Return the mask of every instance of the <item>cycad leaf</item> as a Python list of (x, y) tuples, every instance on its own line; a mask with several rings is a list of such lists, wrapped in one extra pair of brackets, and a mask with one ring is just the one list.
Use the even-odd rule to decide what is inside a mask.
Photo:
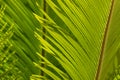
[[(47, 42), (40, 38), (39, 39), (42, 43), (45, 49), (50, 50), (57, 56), (56, 60), (58, 60), (61, 65), (62, 65), (66, 72), (70, 77), (70, 79), (75, 80), (94, 80), (92, 79), (101, 80), (108, 80), (110, 76), (109, 76), (115, 69), (115, 65), (113, 64), (119, 65), (119, 61), (118, 57), (116, 58), (116, 57), (119, 53), (120, 43), (120, 34), (119, 23), (120, 18), (119, 15), (120, 7), (119, 9), (120, 1), (118, 0), (106, 0), (102, 1), (96, 0), (77, 0), (71, 1), (73, 0), (57, 0), (55, 3), (51, 0), (46, 0), (46, 1), (53, 11), (54, 11), (61, 21), (63, 21), (66, 26), (68, 29), (73, 35), (74, 36), (69, 35), (66, 31), (62, 29), (62, 26), (60, 26), (55, 22), (58, 22), (51, 19), (47, 15), (46, 17), (49, 21), (50, 22), (46, 21), (45, 23), (41, 23), (46, 29), (49, 34), (49, 35), (45, 37), (51, 42)], [(42, 22), (42, 18), (41, 18), (37, 16), (36, 17), (40, 22)], [(116, 59), (116, 61), (115, 62), (115, 57)], [(52, 24), (49, 23), (53, 22), (52, 23)]]

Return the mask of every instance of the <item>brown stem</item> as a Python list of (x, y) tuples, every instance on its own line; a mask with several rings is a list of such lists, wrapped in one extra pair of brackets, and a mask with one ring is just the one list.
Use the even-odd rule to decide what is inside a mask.
[[(46, 13), (47, 12), (46, 9), (46, 1), (44, 0), (43, 3), (43, 9)], [(42, 56), (45, 57), (45, 51), (46, 50), (42, 49)], [(42, 28), (43, 34), (46, 34), (46, 31), (44, 27)], [(45, 75), (43, 71), (41, 71), (41, 76), (44, 76)], [(45, 64), (43, 63), (41, 63), (41, 67), (45, 67)], [(46, 39), (46, 37), (44, 35), (42, 36), (45, 41)], [(47, 19), (45, 18), (47, 17), (43, 16), (44, 19)], [(45, 62), (43, 61), (45, 60), (41, 59), (42, 62)]]

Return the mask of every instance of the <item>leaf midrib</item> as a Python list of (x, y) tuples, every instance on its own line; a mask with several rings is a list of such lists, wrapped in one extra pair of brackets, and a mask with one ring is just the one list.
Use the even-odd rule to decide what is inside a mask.
[(103, 59), (106, 45), (107, 41), (108, 34), (111, 20), (112, 18), (112, 16), (114, 5), (115, 0), (112, 0), (111, 3), (111, 5), (110, 10), (108, 18), (106, 25), (104, 34), (102, 43), (100, 57), (99, 58), (97, 72), (96, 73), (95, 80), (99, 80), (102, 66)]

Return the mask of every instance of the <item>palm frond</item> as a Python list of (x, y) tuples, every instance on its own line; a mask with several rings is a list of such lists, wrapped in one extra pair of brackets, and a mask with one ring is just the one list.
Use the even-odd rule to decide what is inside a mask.
[[(50, 55), (54, 56), (56, 60), (60, 63), (65, 70), (69, 77), (68, 79), (77, 80), (94, 80), (92, 79), (101, 80), (107, 80), (115, 69), (114, 63), (115, 65), (115, 62), (117, 67), (119, 65), (118, 58), (116, 60), (118, 61), (115, 61), (116, 56), (118, 55), (119, 45), (120, 42), (119, 39), (120, 32), (119, 27), (119, 5), (118, 7), (120, 1), (118, 0), (109, 0), (103, 1), (95, 0), (91, 1), (91, 0), (86, 1), (82, 0), (78, 1), (77, 0), (73, 1), (67, 0), (58, 0), (54, 2), (55, 1), (50, 0), (46, 0), (47, 3), (50, 7), (64, 24), (68, 29), (67, 33), (57, 22), (57, 20), (51, 19), (48, 14), (47, 16), (44, 12), (43, 14), (46, 16), (47, 20), (44, 20), (40, 17), (36, 15), (35, 15), (39, 22), (44, 26), (47, 31), (49, 35), (45, 35), (48, 40), (49, 41), (45, 41), (42, 37), (37, 34), (36, 34), (38, 39), (39, 39), (42, 44), (43, 49), (45, 49)], [(70, 31), (73, 35), (73, 36), (66, 34)], [(42, 23), (46, 21), (47, 24)], [(108, 27), (106, 32), (106, 27)]]

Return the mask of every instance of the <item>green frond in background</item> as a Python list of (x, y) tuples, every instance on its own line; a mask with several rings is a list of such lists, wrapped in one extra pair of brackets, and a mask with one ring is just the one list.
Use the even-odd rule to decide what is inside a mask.
[[(6, 6), (4, 11), (4, 16), (0, 20), (0, 41), (1, 39), (0, 45), (6, 46), (0, 48), (2, 57), (0, 59), (2, 63), (1, 69), (0, 69), (2, 77), (8, 79), (4, 76), (10, 76), (10, 74), (6, 74), (5, 68), (13, 76), (19, 72), (19, 78), (13, 77), (14, 79), (21, 80), (79, 80), (120, 80), (120, 61), (119, 56), (120, 58), (120, 24), (120, 0), (0, 0), (0, 6), (2, 5)], [(12, 72), (9, 68), (11, 65), (16, 68)], [(11, 64), (8, 64), (9, 59), (11, 62)], [(0, 12), (1, 16), (3, 12)], [(10, 55), (13, 58), (9, 58)], [(4, 56), (6, 58), (4, 61)], [(13, 80), (9, 78), (8, 80)], [(4, 38), (4, 41), (1, 40)]]
[(5, 7), (3, 6), (1, 6), (0, 13), (0, 80), (7, 80), (20, 79), (20, 74), (19, 76), (20, 72), (19, 70), (16, 66), (15, 68), (15, 64), (17, 60), (15, 57), (13, 57), (15, 53), (15, 50), (12, 49), (12, 45), (13, 46), (9, 40), (10, 40), (13, 34), (12, 28), (13, 30), (13, 26), (12, 24), (8, 24), (3, 18), (4, 14), (4, 11)]
[[(39, 44), (39, 41), (37, 39), (35, 39), (35, 37), (34, 37), (34, 31), (36, 29), (36, 27), (39, 27), (39, 25), (36, 24), (39, 24), (36, 19), (36, 21), (34, 20), (35, 22), (31, 21), (36, 18), (32, 17), (33, 14), (29, 12), (31, 12), (30, 10), (27, 9), (27, 7), (25, 7), (25, 9), (23, 8), (22, 9), (24, 9), (24, 11), (19, 9), (17, 10), (18, 6), (21, 6), (22, 7), (21, 5), (24, 5), (25, 4), (20, 1), (22, 4), (19, 3), (17, 1), (16, 2), (14, 1), (14, 2), (12, 0), (10, 2), (8, 1), (8, 2), (7, 1), (1, 2), (1, 3), (6, 6), (6, 8), (4, 12), (6, 14), (3, 16), (3, 20), (5, 20), (7, 23), (10, 23), (10, 24), (15, 24), (13, 25), (14, 26), (12, 31), (14, 32), (13, 36), (12, 36), (10, 41), (12, 43), (13, 47), (12, 49), (15, 50), (15, 57), (14, 57), (15, 59), (17, 58), (17, 61), (15, 65), (22, 72), (22, 75), (21, 75), (22, 79), (24, 79), (24, 80), (29, 80), (30, 77), (32, 74), (40, 74), (40, 70), (38, 70), (38, 68), (35, 67), (33, 63), (33, 61), (37, 62), (40, 59), (37, 57), (36, 52), (41, 50), (37, 46)], [(30, 17), (26, 17), (24, 11), (28, 11), (27, 15), (28, 15), (28, 12)], [(15, 10), (13, 10), (11, 8), (16, 7), (16, 9)], [(20, 15), (19, 16), (15, 14), (18, 14), (20, 12)], [(21, 13), (21, 11), (23, 11), (23, 12)], [(32, 18), (32, 19), (29, 19), (29, 18)], [(14, 17), (13, 15), (15, 15)], [(21, 22), (20, 20), (22, 20)], [(19, 4), (19, 5), (16, 4)], [(27, 21), (27, 24), (26, 21)], [(10, 4), (10, 3), (12, 3)], [(13, 4), (11, 5), (11, 4)], [(35, 27), (35, 26), (37, 26)], [(27, 29), (27, 28), (29, 28)], [(17, 6), (17, 7), (16, 6)], [(26, 10), (27, 9), (27, 10)], [(17, 10), (17, 11), (16, 11)], [(21, 15), (21, 16), (20, 15)], [(7, 28), (6, 28), (7, 29)], [(1, 34), (2, 35), (2, 34)], [(19, 46), (18, 46), (19, 45)]]

